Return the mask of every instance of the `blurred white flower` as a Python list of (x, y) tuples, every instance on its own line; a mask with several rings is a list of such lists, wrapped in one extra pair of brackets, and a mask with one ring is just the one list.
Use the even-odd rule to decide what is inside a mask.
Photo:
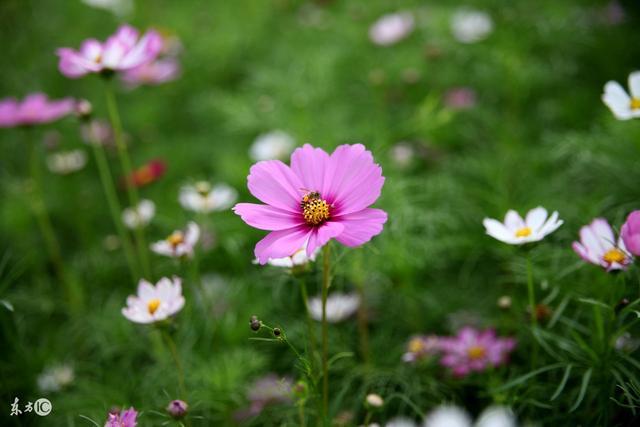
[(385, 427), (417, 427), (417, 425), (412, 419), (405, 417), (396, 417), (386, 422)]
[(455, 12), (451, 20), (451, 30), (455, 39), (462, 43), (474, 43), (485, 39), (493, 31), (493, 23), (490, 15), (482, 11), (467, 9), (462, 9)]
[(480, 415), (474, 424), (471, 418), (467, 412), (463, 409), (453, 405), (442, 405), (429, 412), (422, 427), (517, 427), (516, 419), (510, 408), (502, 406), (492, 406), (485, 409)]
[(133, 11), (133, 0), (82, 0), (82, 2), (89, 6), (96, 8), (107, 10), (120, 17), (128, 15)]
[(383, 406), (384, 402), (383, 398), (379, 395), (374, 393), (371, 393), (366, 396), (365, 400), (366, 404), (370, 406), (370, 407), (379, 408)]
[(622, 351), (627, 353), (631, 353), (637, 349), (640, 345), (640, 340), (632, 336), (629, 332), (625, 332), (616, 339), (614, 346), (617, 350)]
[(640, 71), (635, 71), (630, 74), (628, 78), (628, 85), (631, 96), (626, 92), (620, 84), (614, 81), (610, 81), (606, 83), (602, 97), (603, 102), (607, 105), (614, 115), (619, 120), (627, 120), (640, 117)]
[(122, 217), (123, 223), (130, 229), (135, 229), (139, 227), (143, 227), (149, 224), (155, 214), (155, 204), (150, 200), (142, 199), (136, 207), (129, 207), (123, 210)]
[(122, 308), (122, 314), (129, 320), (136, 323), (148, 324), (164, 320), (180, 311), (184, 307), (185, 300), (182, 294), (181, 279), (177, 277), (171, 279), (164, 277), (155, 286), (143, 279), (139, 280), (137, 295), (132, 295), (127, 298), (127, 307)]
[(397, 166), (401, 168), (405, 168), (409, 166), (413, 160), (415, 155), (415, 151), (411, 144), (404, 142), (400, 142), (391, 147), (391, 157), (394, 162)]
[(259, 135), (255, 140), (250, 149), (249, 153), (251, 158), (256, 161), (279, 159), (285, 158), (289, 156), (295, 147), (295, 141), (292, 136), (281, 130), (276, 130)]
[(47, 165), (49, 170), (53, 173), (63, 175), (69, 174), (80, 170), (84, 168), (87, 162), (87, 157), (85, 151), (78, 149), (74, 149), (76, 150), (62, 151), (50, 154), (47, 157)]
[(181, 188), (179, 196), (179, 201), (184, 209), (200, 213), (209, 213), (213, 211), (221, 211), (230, 208), (236, 200), (237, 196), (237, 192), (231, 187), (225, 184), (219, 184), (212, 186), (208, 181), (200, 181), (192, 185), (186, 185)]
[[(336, 323), (345, 320), (354, 314), (357, 310), (360, 304), (360, 297), (356, 294), (346, 294), (339, 292), (334, 292), (327, 297), (326, 310), (327, 321), (330, 323)], [(320, 322), (322, 319), (322, 300), (320, 296), (309, 299), (309, 309), (311, 317), (315, 320)]]
[(44, 371), (38, 376), (37, 381), (38, 387), (41, 392), (54, 392), (59, 391), (69, 385), (74, 381), (75, 376), (73, 368), (69, 365), (65, 364), (65, 365), (54, 366)]
[(176, 230), (164, 240), (157, 241), (151, 245), (151, 249), (157, 254), (176, 258), (185, 257), (189, 258), (193, 257), (194, 251), (194, 247), (198, 241), (200, 236), (200, 227), (194, 222), (188, 222), (186, 231)]
[(464, 410), (456, 406), (450, 405), (441, 405), (430, 412), (427, 416), (422, 427), (472, 427), (472, 419)]
[[(305, 265), (310, 262), (314, 262), (321, 248), (318, 248), (309, 258), (306, 254), (306, 244), (292, 255), (288, 257), (278, 258), (270, 258), (267, 262), (270, 266), (289, 268), (300, 267)], [(258, 259), (254, 260), (254, 264), (258, 264)]]
[(509, 210), (506, 215), (503, 223), (494, 219), (484, 218), (483, 223), (487, 234), (502, 242), (514, 245), (518, 245), (530, 242), (541, 241), (544, 237), (558, 229), (564, 222), (558, 219), (558, 213), (554, 212), (549, 218), (547, 210), (542, 207), (538, 207), (529, 211), (524, 220), (515, 210)]
[(409, 12), (397, 12), (399, 13), (388, 14), (381, 17), (369, 28), (369, 37), (372, 42), (378, 45), (387, 46), (394, 44), (407, 37), (414, 30), (414, 16)]

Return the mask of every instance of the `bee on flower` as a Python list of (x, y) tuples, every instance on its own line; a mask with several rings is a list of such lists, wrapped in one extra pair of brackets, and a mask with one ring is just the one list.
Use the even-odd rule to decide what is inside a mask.
[(188, 258), (192, 258), (194, 254), (194, 249), (200, 237), (200, 227), (194, 222), (189, 222), (185, 231), (177, 230), (170, 234), (166, 239), (155, 242), (151, 246), (152, 251), (160, 255), (176, 258), (180, 258), (184, 257)]
[(616, 240), (613, 230), (609, 223), (603, 218), (595, 218), (589, 225), (583, 226), (580, 230), (580, 241), (574, 241), (572, 247), (577, 254), (585, 261), (603, 268), (608, 272), (626, 269), (633, 259), (631, 255), (627, 250), (622, 237), (620, 237)]
[(147, 324), (159, 322), (167, 319), (179, 312), (183, 308), (185, 301), (182, 292), (181, 279), (177, 277), (170, 279), (165, 277), (159, 280), (155, 286), (143, 279), (139, 281), (137, 295), (132, 295), (127, 298), (127, 306), (122, 309), (122, 314), (129, 320), (136, 323)]
[(542, 207), (538, 207), (529, 211), (524, 219), (514, 210), (508, 211), (503, 222), (494, 219), (486, 218), (482, 221), (487, 234), (496, 239), (512, 245), (519, 245), (531, 242), (536, 242), (541, 240), (558, 229), (564, 222), (558, 219), (558, 212), (554, 212), (549, 216), (547, 210)]
[(219, 184), (212, 186), (208, 181), (199, 181), (192, 185), (186, 185), (181, 188), (179, 196), (179, 201), (184, 209), (200, 213), (209, 213), (215, 211), (221, 211), (230, 208), (236, 200), (237, 196), (237, 192), (231, 187), (225, 184)]

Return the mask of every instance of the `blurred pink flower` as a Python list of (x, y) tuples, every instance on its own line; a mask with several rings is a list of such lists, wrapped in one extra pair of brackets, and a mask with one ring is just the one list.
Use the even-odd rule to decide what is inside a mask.
[(182, 294), (181, 279), (177, 277), (170, 279), (165, 277), (159, 280), (155, 286), (142, 278), (139, 282), (136, 296), (132, 295), (127, 298), (127, 307), (122, 309), (122, 315), (132, 322), (146, 324), (158, 322), (166, 319), (180, 311), (184, 307), (185, 300)]
[(137, 423), (136, 419), (138, 414), (136, 410), (132, 407), (119, 413), (110, 413), (104, 427), (136, 427)]
[(66, 98), (59, 100), (49, 100), (46, 94), (40, 93), (32, 93), (27, 96), (21, 102), (13, 98), (6, 98), (0, 101), (0, 127), (8, 128), (13, 127), (34, 125), (47, 123), (55, 121), (73, 112), (75, 107), (75, 101), (71, 98)]
[(414, 362), (434, 355), (438, 353), (440, 349), (440, 341), (439, 337), (432, 335), (427, 336), (421, 335), (411, 337), (407, 345), (407, 350), (402, 357), (402, 360), (406, 362)]
[(414, 16), (409, 12), (399, 12), (396, 13), (385, 15), (378, 19), (369, 29), (369, 37), (373, 43), (383, 46), (388, 46), (396, 43), (408, 36), (414, 30)]
[(474, 371), (482, 371), (490, 367), (496, 367), (506, 362), (509, 353), (515, 348), (516, 342), (514, 338), (504, 338), (496, 337), (494, 330), (490, 329), (484, 331), (480, 331), (470, 327), (463, 327), (455, 337), (441, 337), (439, 345), (443, 355), (440, 361), (441, 365), (445, 366), (451, 369), (454, 375), (459, 376), (465, 376)]
[(125, 71), (121, 74), (121, 78), (129, 87), (134, 88), (140, 85), (157, 85), (177, 79), (180, 74), (180, 65), (176, 58), (169, 57), (146, 63), (138, 67)]
[(630, 213), (627, 218), (621, 229), (621, 238), (627, 250), (632, 254), (636, 256), (640, 256), (640, 211), (637, 210)]
[(447, 91), (444, 96), (444, 101), (445, 105), (451, 109), (456, 110), (464, 110), (469, 109), (475, 106), (476, 102), (476, 94), (474, 90), (470, 88), (466, 87), (456, 87)]
[(616, 241), (614, 233), (612, 228), (606, 220), (602, 218), (595, 218), (589, 225), (583, 226), (580, 230), (580, 242), (574, 241), (572, 245), (575, 252), (585, 261), (600, 266), (608, 271), (612, 271), (624, 269), (632, 262), (632, 258), (627, 251), (622, 236)]
[(176, 258), (180, 258), (184, 257), (188, 258), (192, 258), (194, 254), (194, 248), (200, 238), (200, 227), (194, 222), (189, 222), (187, 225), (186, 231), (177, 230), (175, 231), (165, 239), (156, 242), (151, 245), (151, 250), (160, 255)]
[(59, 71), (68, 78), (78, 78), (90, 73), (99, 73), (115, 71), (124, 71), (133, 69), (154, 60), (162, 50), (163, 40), (159, 33), (153, 30), (148, 31), (141, 37), (136, 29), (128, 25), (121, 25), (115, 33), (102, 43), (95, 39), (88, 39), (83, 42), (79, 51), (69, 48), (60, 48), (56, 51), (59, 58)]
[(281, 378), (275, 374), (268, 374), (254, 381), (248, 389), (247, 397), (250, 403), (249, 407), (238, 411), (234, 414), (234, 418), (238, 421), (243, 421), (256, 416), (260, 414), (267, 406), (290, 402), (293, 389), (293, 383), (291, 379), (286, 377)]
[(386, 212), (368, 207), (379, 198), (384, 181), (381, 167), (374, 163), (372, 154), (361, 144), (340, 146), (330, 155), (323, 150), (307, 144), (293, 152), (290, 167), (278, 160), (261, 161), (252, 166), (248, 178), (248, 190), (265, 205), (250, 203), (239, 203), (232, 209), (251, 227), (272, 231), (255, 246), (255, 254), (261, 264), (267, 263), (269, 259), (290, 256), (306, 244), (307, 255), (311, 256), (317, 248), (325, 245), (332, 237), (344, 245), (352, 247), (368, 242), (372, 237), (380, 233), (387, 218)]

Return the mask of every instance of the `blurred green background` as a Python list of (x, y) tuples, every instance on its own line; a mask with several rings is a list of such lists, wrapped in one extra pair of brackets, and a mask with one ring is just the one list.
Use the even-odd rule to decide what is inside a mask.
[[(228, 183), (239, 191), (241, 201), (253, 201), (245, 186), (251, 161), (247, 150), (257, 135), (278, 128), (290, 133), (300, 145), (307, 142), (330, 150), (342, 143), (364, 142), (381, 165), (387, 180), (378, 206), (390, 213), (384, 232), (362, 249), (340, 249), (335, 289), (351, 290), (363, 282), (370, 314), (371, 366), (361, 364), (354, 321), (331, 328), (331, 352), (351, 351), (355, 354), (336, 363), (332, 372), (332, 411), (352, 411), (361, 424), (364, 394), (403, 395), (425, 412), (443, 401), (454, 401), (476, 413), (495, 400), (511, 405), (522, 419), (536, 420), (546, 425), (577, 425), (602, 416), (602, 405), (611, 404), (610, 418), (624, 425), (631, 420), (629, 411), (606, 401), (621, 392), (600, 386), (598, 375), (578, 410), (568, 415), (580, 387), (579, 376), (566, 394), (549, 405), (548, 398), (562, 377), (561, 371), (538, 378), (524, 387), (496, 394), (489, 389), (529, 371), (524, 257), (521, 252), (485, 236), (481, 221), (486, 216), (501, 218), (509, 207), (522, 212), (539, 205), (559, 212), (566, 225), (531, 251), (539, 293), (554, 308), (567, 299), (562, 317), (589, 327), (589, 313), (574, 298), (607, 298), (615, 280), (581, 261), (569, 248), (580, 228), (595, 216), (605, 216), (617, 227), (640, 199), (640, 122), (617, 122), (599, 98), (606, 80), (622, 81), (639, 66), (638, 2), (622, 2), (624, 21), (616, 24), (607, 21), (607, 2), (599, 1), (300, 1), (136, 1), (134, 12), (123, 18), (77, 1), (1, 0), (0, 5), (0, 96), (22, 96), (40, 89), (55, 98), (71, 96), (90, 100), (98, 117), (106, 116), (102, 81), (95, 76), (71, 81), (57, 71), (56, 47), (78, 47), (86, 37), (105, 39), (124, 21), (140, 28), (155, 27), (182, 40), (182, 78), (165, 85), (118, 91), (119, 106), (135, 166), (160, 157), (168, 163), (163, 179), (139, 191), (157, 204), (157, 216), (146, 231), (147, 241), (159, 240), (191, 218), (177, 203), (178, 188), (198, 178)], [(84, 170), (66, 177), (46, 173), (46, 201), (63, 248), (65, 263), (81, 281), (86, 299), (81, 313), (69, 313), (62, 288), (55, 281), (26, 200), (26, 137), (42, 138), (47, 128), (60, 132), (62, 148), (88, 148), (81, 140), (76, 119), (70, 118), (27, 134), (18, 130), (0, 130), (0, 298), (13, 304), (13, 312), (0, 307), (0, 424), (5, 425), (92, 425), (79, 414), (102, 424), (110, 407), (132, 405), (145, 412), (139, 425), (159, 425), (166, 420), (157, 414), (177, 392), (175, 370), (152, 330), (128, 322), (119, 312), (134, 289), (121, 252), (105, 249), (104, 238), (114, 232), (92, 157)], [(253, 379), (272, 371), (298, 379), (293, 357), (281, 346), (251, 342), (247, 320), (254, 313), (268, 323), (281, 325), (294, 343), (304, 346), (304, 314), (296, 280), (279, 270), (252, 265), (253, 246), (264, 233), (251, 229), (229, 210), (208, 216), (205, 225), (216, 233), (216, 246), (199, 254), (205, 288), (196, 294), (186, 278), (185, 293), (191, 308), (178, 315), (177, 340), (184, 363), (196, 425), (234, 425), (232, 413), (246, 406), (246, 389)], [(408, 338), (415, 333), (451, 333), (466, 319), (519, 338), (521, 344), (508, 367), (460, 382), (431, 367), (417, 369), (400, 362)], [(55, 410), (47, 417), (8, 417), (12, 399), (33, 400), (40, 396), (35, 379), (45, 368), (65, 362), (74, 367), (75, 379), (71, 387), (49, 396)], [(415, 15), (417, 29), (406, 39), (391, 47), (374, 46), (368, 38), (368, 27), (383, 14), (407, 9)], [(449, 21), (460, 6), (482, 9), (492, 17), (495, 31), (478, 44), (461, 44), (451, 36)], [(473, 87), (478, 100), (474, 108), (459, 112), (446, 106), (442, 97), (451, 87)], [(296, 425), (295, 408), (284, 405), (251, 421), (247, 425)], [(175, 274), (190, 277), (188, 269), (152, 254), (154, 278)], [(419, 418), (403, 398), (390, 400), (379, 421), (401, 414)], [(393, 146), (404, 140), (415, 154), (407, 166), (393, 161)], [(501, 294), (514, 297), (513, 309), (501, 312), (495, 303)], [(636, 297), (637, 285), (617, 288), (615, 297)], [(307, 278), (315, 295), (315, 269)], [(119, 176), (117, 158), (111, 158), (113, 170)]]

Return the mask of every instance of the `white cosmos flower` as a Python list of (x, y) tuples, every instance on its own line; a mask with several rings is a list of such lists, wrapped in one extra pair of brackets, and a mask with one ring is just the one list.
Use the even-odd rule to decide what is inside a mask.
[(130, 14), (133, 10), (133, 0), (81, 0), (87, 5), (95, 8), (99, 8), (110, 11), (114, 14), (120, 17)]
[(422, 427), (516, 427), (517, 423), (514, 414), (508, 407), (500, 406), (491, 406), (485, 409), (480, 415), (475, 423), (472, 423), (472, 419), (465, 410), (453, 405), (442, 405), (429, 412)]
[[(327, 321), (330, 323), (336, 323), (345, 320), (354, 314), (357, 310), (360, 304), (360, 297), (356, 294), (346, 294), (339, 292), (334, 292), (327, 297), (326, 310)], [(322, 300), (320, 296), (309, 299), (309, 309), (311, 317), (317, 321), (322, 321)]]
[(142, 199), (136, 207), (129, 207), (123, 210), (122, 219), (126, 226), (131, 229), (135, 229), (139, 227), (143, 227), (149, 224), (155, 214), (155, 204), (150, 200)]
[(640, 117), (640, 71), (635, 71), (630, 74), (628, 78), (628, 85), (631, 96), (626, 92), (620, 84), (614, 81), (610, 81), (606, 83), (602, 97), (603, 102), (607, 105), (617, 119), (622, 120), (627, 120)]
[(74, 380), (75, 376), (73, 368), (69, 365), (65, 364), (65, 365), (54, 366), (42, 372), (37, 379), (38, 389), (43, 392), (55, 392), (60, 390), (71, 384)]
[(554, 211), (549, 218), (547, 210), (542, 207), (538, 207), (529, 211), (524, 220), (515, 210), (509, 210), (506, 215), (503, 223), (494, 219), (484, 218), (483, 223), (487, 234), (503, 242), (514, 245), (518, 245), (526, 243), (540, 241), (547, 235), (558, 229), (564, 222), (558, 219), (558, 213)]
[(409, 12), (399, 12), (397, 13), (385, 15), (378, 19), (369, 29), (369, 37), (373, 43), (383, 46), (388, 46), (394, 44), (407, 37), (414, 30), (414, 16)]
[(602, 267), (607, 271), (624, 270), (632, 262), (633, 258), (628, 252), (621, 237), (618, 238), (617, 242), (612, 228), (606, 220), (602, 218), (596, 218), (589, 225), (583, 226), (580, 230), (580, 242), (573, 242), (572, 247), (577, 254), (585, 261)]
[(256, 161), (280, 159), (288, 157), (295, 147), (295, 141), (292, 136), (281, 130), (276, 130), (259, 135), (250, 148), (249, 153), (251, 158)]
[(181, 279), (177, 277), (170, 279), (165, 277), (159, 280), (155, 286), (143, 279), (139, 280), (137, 295), (132, 295), (127, 298), (127, 307), (122, 309), (122, 314), (128, 319), (133, 322), (147, 324), (164, 320), (180, 311), (184, 307), (185, 300), (182, 294)]
[(87, 158), (86, 154), (83, 150), (75, 149), (77, 150), (62, 151), (48, 155), (47, 158), (47, 166), (50, 171), (57, 174), (64, 175), (78, 171), (84, 168), (87, 162)]
[[(306, 245), (305, 245), (297, 251), (292, 255), (288, 257), (278, 258), (270, 258), (266, 263), (272, 266), (287, 268), (291, 268), (303, 266), (310, 262), (314, 262), (316, 258), (320, 251), (320, 247), (310, 256), (306, 256)], [(254, 260), (254, 264), (258, 264), (258, 259)]]
[(394, 418), (386, 422), (385, 427), (417, 427), (417, 425), (412, 419), (405, 417), (394, 417)]
[(485, 39), (493, 31), (493, 23), (490, 15), (482, 11), (467, 9), (462, 9), (455, 12), (451, 20), (451, 30), (455, 39), (462, 43), (474, 43)]
[(151, 245), (151, 249), (157, 254), (175, 258), (186, 257), (191, 258), (194, 253), (194, 247), (198, 241), (200, 236), (200, 227), (194, 222), (189, 222), (187, 225), (186, 231), (179, 230), (175, 231), (164, 240), (157, 241)]
[(186, 185), (181, 188), (179, 196), (179, 201), (184, 209), (200, 213), (209, 213), (213, 211), (221, 211), (230, 208), (236, 200), (237, 196), (237, 192), (231, 187), (225, 184), (219, 184), (212, 186), (208, 181), (200, 181), (192, 185)]

